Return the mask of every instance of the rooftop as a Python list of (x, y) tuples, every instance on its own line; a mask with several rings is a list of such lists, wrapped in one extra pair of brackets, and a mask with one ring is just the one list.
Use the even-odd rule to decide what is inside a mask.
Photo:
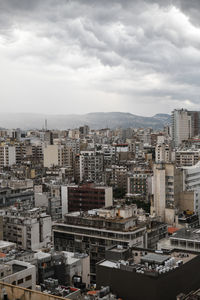
[(174, 233), (173, 234), (170, 238), (171, 239), (183, 239), (187, 240), (196, 241), (200, 242), (200, 228), (190, 228), (190, 229), (183, 228), (179, 230)]
[(172, 271), (185, 264), (195, 258), (198, 255), (188, 252), (188, 253), (175, 250), (170, 253), (166, 254), (161, 251), (156, 251), (154, 252), (146, 250), (142, 251), (132, 250), (132, 256), (127, 261), (119, 260), (120, 261), (107, 260), (101, 261), (98, 265), (110, 268), (114, 268), (129, 271), (138, 273), (153, 277), (157, 277), (162, 274)]
[(2, 240), (0, 240), (0, 249), (10, 247), (15, 247), (15, 243), (10, 242)]

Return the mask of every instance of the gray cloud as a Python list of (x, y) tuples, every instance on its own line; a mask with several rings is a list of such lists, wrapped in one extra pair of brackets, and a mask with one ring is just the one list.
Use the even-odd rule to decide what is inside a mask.
[[(41, 80), (38, 89), (42, 92), (37, 94), (38, 104), (44, 101), (43, 110), (46, 105), (48, 96), (53, 102), (53, 96), (59, 99), (63, 99), (65, 94), (71, 97), (79, 103), (80, 110), (95, 111), (94, 95), (98, 94), (103, 97), (102, 106), (98, 103), (98, 110), (104, 110), (106, 100), (110, 102), (106, 109), (113, 110), (125, 110), (129, 105), (132, 113), (137, 105), (137, 113), (145, 111), (150, 103), (154, 102), (155, 106), (147, 113), (153, 113), (155, 109), (162, 110), (169, 102), (168, 111), (178, 105), (198, 106), (200, 67), (200, 52), (199, 1), (175, 0), (161, 1), (141, 0), (134, 1), (128, 0), (68, 0), (36, 0), (32, 1), (22, 0), (0, 0), (0, 55), (2, 59), (0, 60), (6, 71), (6, 64), (13, 65), (25, 81), (30, 80), (28, 85), (30, 89), (30, 103), (35, 100), (31, 90), (36, 88), (32, 84), (34, 76), (39, 76)], [(23, 102), (27, 94), (23, 96), (23, 87), (16, 87), (16, 101), (20, 98), (20, 109), (23, 110)], [(55, 93), (47, 92), (48, 80), (54, 82)], [(12, 95), (5, 89), (2, 96), (11, 102)], [(7, 84), (14, 84), (20, 79), (16, 76), (9, 79)], [(76, 107), (70, 102), (71, 113)], [(80, 103), (87, 98), (87, 106)], [(59, 87), (61, 82), (65, 83), (59, 91)], [(63, 106), (64, 100), (59, 100)], [(68, 101), (65, 108), (69, 108)]]

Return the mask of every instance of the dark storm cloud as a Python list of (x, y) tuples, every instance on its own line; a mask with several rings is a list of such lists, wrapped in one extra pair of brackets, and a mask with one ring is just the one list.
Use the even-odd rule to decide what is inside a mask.
[[(155, 102), (163, 97), (170, 97), (170, 101), (178, 101), (183, 104), (187, 101), (194, 104), (198, 103), (200, 68), (200, 1), (189, 0), (162, 0), (158, 1), (146, 0), (70, 0), (36, 0), (32, 1), (26, 0), (0, 0), (0, 46), (0, 50), (7, 59), (23, 62), (25, 64), (32, 64), (45, 67), (66, 70), (71, 76), (78, 70), (77, 76), (74, 75), (77, 84), (84, 82), (93, 88), (108, 93), (117, 93), (121, 95), (135, 96), (146, 99), (155, 97)], [(83, 73), (88, 75), (82, 77)]]

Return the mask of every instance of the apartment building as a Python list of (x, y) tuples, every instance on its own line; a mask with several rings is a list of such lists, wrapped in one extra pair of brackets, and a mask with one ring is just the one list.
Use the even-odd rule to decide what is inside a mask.
[(77, 186), (79, 185), (61, 186), (62, 210), (63, 217), (65, 213), (77, 211), (86, 211), (92, 209), (105, 207), (112, 206), (113, 204), (113, 194), (112, 187), (96, 186), (95, 184), (91, 183), (87, 183)]
[(56, 250), (86, 253), (90, 254), (90, 271), (91, 281), (95, 283), (96, 263), (104, 258), (105, 254), (105, 249), (109, 246), (115, 245), (115, 244), (127, 246), (126, 245), (143, 247), (147, 241), (145, 237), (146, 226), (142, 224), (140, 226), (137, 222), (137, 209), (136, 205), (130, 205), (132, 206), (115, 207), (93, 210), (84, 213), (82, 212), (74, 212), (65, 215), (64, 223), (57, 223), (53, 226), (54, 244)]
[(11, 166), (15, 164), (16, 164), (16, 150), (15, 146), (4, 145), (0, 145), (0, 168)]
[(189, 115), (187, 110), (182, 109), (180, 110), (174, 110), (172, 113), (172, 137), (175, 148), (181, 145), (182, 141), (187, 140), (192, 137), (192, 117)]
[(181, 168), (183, 172), (183, 190), (187, 190), (187, 191), (200, 189), (200, 162), (198, 162), (198, 163), (192, 166), (187, 167), (183, 167)]
[(196, 165), (199, 161), (200, 155), (200, 151), (198, 150), (187, 149), (183, 150), (181, 149), (176, 151), (175, 156), (176, 165), (179, 167), (187, 166), (191, 166)]
[(26, 210), (22, 208), (21, 210), (16, 208), (11, 208), (6, 211), (3, 217), (4, 221), (3, 228), (3, 236), (5, 240), (16, 243), (19, 248), (30, 250), (34, 250), (39, 249), (43, 247), (46, 247), (51, 240), (51, 217), (42, 212), (39, 208), (34, 208), (30, 210)]
[(162, 163), (164, 164), (154, 164), (153, 169), (153, 200), (151, 204), (151, 214), (154, 215), (159, 216), (163, 222), (171, 225), (175, 223), (175, 214), (180, 192), (184, 191), (183, 190), (183, 178), (182, 171), (176, 168), (175, 164)]
[(147, 200), (147, 197), (149, 189), (149, 181), (148, 179), (150, 175), (148, 174), (142, 173), (138, 173), (140, 174), (133, 174), (129, 177), (128, 178), (128, 186), (127, 193), (130, 194), (136, 194), (140, 195), (140, 196), (143, 200)]
[(155, 162), (158, 163), (171, 163), (172, 159), (172, 150), (170, 146), (164, 143), (158, 143), (157, 145), (156, 143), (155, 152)]
[(33, 203), (34, 201), (34, 193), (32, 188), (25, 188), (7, 187), (2, 187), (0, 190), (0, 206), (1, 208), (16, 204), (18, 202), (26, 202)]
[(63, 167), (72, 166), (72, 162), (73, 158), (72, 149), (69, 147), (65, 145), (46, 145), (44, 148), (44, 167), (51, 168), (49, 167), (58, 166)]
[(104, 168), (104, 164), (103, 153), (96, 151), (81, 151), (80, 154), (79, 158), (80, 160), (80, 182), (89, 181), (95, 182), (98, 183), (102, 182), (102, 176)]

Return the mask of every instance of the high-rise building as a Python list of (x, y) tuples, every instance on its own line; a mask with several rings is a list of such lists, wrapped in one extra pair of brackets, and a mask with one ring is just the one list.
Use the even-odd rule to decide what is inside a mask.
[(180, 110), (175, 109), (172, 113), (172, 136), (173, 142), (176, 147), (180, 145), (183, 141), (200, 134), (200, 111), (189, 111), (184, 109), (180, 109)]
[(182, 171), (176, 168), (174, 164), (170, 163), (158, 163), (153, 165), (153, 195), (154, 195), (151, 207), (151, 213), (161, 217), (161, 220), (169, 224), (173, 225), (175, 222), (175, 212), (177, 205), (179, 197), (179, 193), (183, 190), (183, 186)]
[(80, 181), (91, 181), (99, 183), (102, 182), (102, 177), (104, 166), (103, 161), (104, 163), (103, 154), (103, 153), (96, 151), (81, 151), (80, 156)]
[(192, 116), (190, 115), (189, 114), (187, 110), (182, 109), (180, 110), (174, 110), (172, 113), (172, 136), (173, 142), (175, 147), (178, 147), (182, 142), (183, 141), (188, 139), (192, 137)]

